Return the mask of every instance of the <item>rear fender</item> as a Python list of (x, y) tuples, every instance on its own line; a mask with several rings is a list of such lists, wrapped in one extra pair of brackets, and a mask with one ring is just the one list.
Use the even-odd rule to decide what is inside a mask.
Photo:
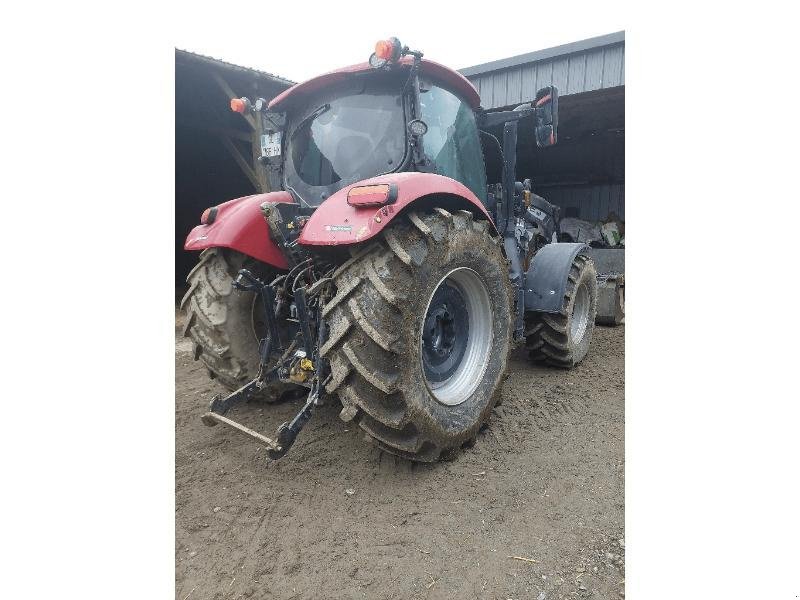
[(576, 255), (588, 252), (589, 247), (582, 243), (551, 243), (541, 248), (534, 256), (525, 277), (525, 310), (549, 313), (558, 313), (564, 308), (564, 296), (571, 267)]
[[(430, 173), (409, 172), (381, 176), (358, 182), (334, 193), (318, 207), (304, 227), (298, 241), (301, 246), (332, 246), (357, 244), (375, 237), (400, 215), (416, 208), (430, 208), (437, 206), (453, 210), (462, 209), (470, 210), (488, 220), (495, 233), (494, 224), (482, 202), (464, 185), (450, 178)], [(391, 204), (378, 207), (352, 207), (347, 202), (347, 194), (353, 187), (393, 183), (397, 188), (397, 200)]]
[(236, 250), (251, 257), (280, 269), (286, 269), (288, 265), (286, 258), (270, 236), (268, 225), (260, 209), (260, 205), (265, 202), (294, 203), (293, 198), (289, 192), (279, 191), (263, 194), (258, 194), (235, 199), (218, 205), (216, 217), (210, 225), (198, 225), (190, 231), (184, 245), (185, 250), (201, 250), (213, 247), (222, 247)]

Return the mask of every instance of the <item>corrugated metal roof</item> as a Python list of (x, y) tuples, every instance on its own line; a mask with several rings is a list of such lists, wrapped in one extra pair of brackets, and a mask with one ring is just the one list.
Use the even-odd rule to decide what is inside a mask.
[(296, 82), (267, 72), (234, 64), (223, 60), (193, 52), (176, 48), (176, 57), (180, 56), (190, 61), (219, 67), (230, 71), (234, 71), (246, 74), (263, 79), (268, 79), (277, 84), (288, 87), (294, 85)]
[(489, 109), (509, 106), (533, 100), (538, 89), (548, 85), (556, 85), (561, 96), (624, 85), (624, 31), (610, 34), (470, 67), (459, 71), (474, 83), (480, 94), (483, 107)]

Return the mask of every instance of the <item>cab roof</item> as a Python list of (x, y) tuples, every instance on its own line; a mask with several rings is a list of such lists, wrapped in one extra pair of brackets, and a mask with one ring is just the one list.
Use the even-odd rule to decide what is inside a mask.
[[(268, 106), (269, 110), (284, 111), (292, 105), (294, 101), (307, 94), (345, 80), (352, 75), (376, 70), (365, 62), (332, 71), (297, 84), (286, 90), (271, 100)], [(459, 73), (445, 66), (431, 60), (423, 59), (420, 62), (420, 72), (446, 85), (465, 99), (473, 110), (480, 106), (480, 96), (476, 89), (469, 80)], [(409, 66), (413, 60), (409, 55), (398, 60), (399, 65)]]

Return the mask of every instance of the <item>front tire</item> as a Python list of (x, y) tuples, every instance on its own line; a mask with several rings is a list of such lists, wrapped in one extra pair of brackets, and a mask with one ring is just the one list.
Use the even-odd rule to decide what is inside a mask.
[(596, 316), (598, 290), (595, 267), (592, 259), (584, 255), (577, 255), (571, 266), (565, 293), (564, 309), (557, 314), (535, 313), (526, 317), (526, 343), (531, 361), (561, 368), (572, 368), (579, 364), (588, 353)]
[(444, 451), (472, 442), (498, 400), (511, 344), (512, 298), (506, 262), (485, 221), (474, 221), (471, 212), (437, 210), (432, 214), (409, 213), (407, 221), (391, 225), (378, 241), (359, 251), (333, 275), (337, 293), (322, 310), (331, 333), (319, 352), (331, 362), (331, 376), (325, 390), (337, 393), (343, 405), (342, 419), (354, 419), (380, 449), (415, 461), (437, 461)]

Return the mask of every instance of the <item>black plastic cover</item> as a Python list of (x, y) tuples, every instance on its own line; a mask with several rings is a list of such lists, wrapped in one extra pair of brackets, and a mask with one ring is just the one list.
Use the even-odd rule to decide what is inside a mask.
[(551, 243), (541, 248), (535, 255), (525, 275), (525, 287), (524, 292), (525, 310), (530, 311), (550, 313), (557, 313), (561, 311), (564, 305), (564, 297), (571, 265), (576, 256), (580, 253), (588, 251), (589, 247), (582, 243)]

